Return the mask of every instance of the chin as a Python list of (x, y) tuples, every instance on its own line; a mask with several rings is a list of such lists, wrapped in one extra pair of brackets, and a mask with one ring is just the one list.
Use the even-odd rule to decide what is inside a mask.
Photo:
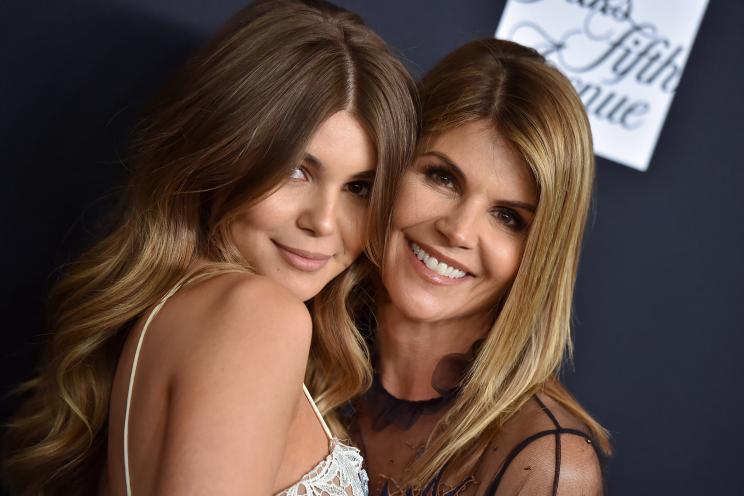
[(323, 289), (324, 285), (320, 286), (316, 284), (305, 284), (299, 283), (296, 285), (289, 285), (288, 288), (297, 298), (304, 302), (306, 302), (314, 298)]
[(323, 286), (314, 281), (302, 276), (297, 277), (291, 274), (289, 275), (285, 273), (274, 276), (264, 274), (264, 277), (268, 277), (287, 290), (298, 299), (305, 302), (309, 301), (319, 293)]
[(442, 312), (444, 303), (441, 302), (429, 295), (418, 295), (414, 292), (398, 291), (388, 292), (392, 306), (408, 319), (417, 322), (437, 322), (448, 318)]

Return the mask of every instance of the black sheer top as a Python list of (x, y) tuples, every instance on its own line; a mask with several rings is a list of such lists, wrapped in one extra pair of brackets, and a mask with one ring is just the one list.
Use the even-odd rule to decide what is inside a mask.
[[(362, 450), (370, 480), (370, 496), (404, 495), (409, 496), (427, 496), (586, 495), (590, 496), (603, 494), (601, 454), (587, 427), (557, 402), (542, 393), (532, 396), (489, 441), (488, 446), (468, 474), (453, 480), (449, 466), (423, 487), (415, 489), (400, 487), (398, 483), (413, 460), (422, 452), (429, 436), (439, 420), (445, 415), (458, 393), (457, 386), (448, 388), (438, 383), (436, 372), (432, 385), (443, 396), (423, 401), (409, 401), (396, 398), (386, 391), (377, 375), (369, 392), (348, 407), (344, 414), (352, 440)], [(458, 365), (447, 367), (459, 379), (468, 360)]]

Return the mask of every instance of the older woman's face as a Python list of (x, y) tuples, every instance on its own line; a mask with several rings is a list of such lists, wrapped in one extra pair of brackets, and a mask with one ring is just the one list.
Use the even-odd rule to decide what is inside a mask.
[(524, 251), (525, 243), (538, 201), (536, 188), (528, 168), (521, 158), (497, 132), (485, 122), (478, 121), (466, 124), (442, 134), (424, 149), (404, 176), (397, 198), (382, 278), (393, 305), (409, 318), (420, 321), (435, 322), (473, 317), (491, 312), (514, 280)]

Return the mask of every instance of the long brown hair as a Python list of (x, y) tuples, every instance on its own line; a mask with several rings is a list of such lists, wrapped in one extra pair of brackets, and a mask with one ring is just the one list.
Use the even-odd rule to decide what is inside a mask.
[(542, 391), (554, 398), (587, 425), (604, 450), (610, 450), (606, 432), (565, 390), (557, 379), (560, 366), (571, 353), (571, 308), (581, 242), (590, 201), (594, 175), (594, 160), (590, 128), (581, 102), (569, 81), (534, 50), (504, 40), (486, 39), (468, 43), (448, 55), (423, 78), (420, 89), (423, 118), (423, 144), (440, 134), (469, 122), (486, 121), (506, 139), (528, 164), (539, 192), (539, 201), (519, 269), (508, 295), (500, 304), (500, 311), (461, 387), (461, 392), (450, 410), (433, 432), (427, 447), (409, 469), (410, 480), (402, 482), (402, 487), (421, 487), (444, 466), (465, 470), (485, 449), (490, 438), (532, 394)]
[[(51, 294), (49, 332), (53, 333), (37, 376), (19, 388), (26, 398), (6, 431), (5, 476), (17, 494), (92, 494), (105, 454), (107, 419), (113, 373), (128, 327), (186, 273), (195, 259), (203, 257), (217, 264), (208, 271), (250, 270), (229, 237), (229, 226), (238, 207), (262, 199), (285, 181), (318, 126), (336, 111), (348, 110), (357, 118), (374, 142), (378, 167), (370, 201), (370, 224), (379, 235), (369, 238), (369, 253), (379, 253), (390, 217), (391, 191), (413, 154), (417, 135), (416, 89), (408, 73), (380, 39), (356, 15), (321, 1), (260, 1), (238, 12), (160, 95), (149, 119), (139, 128), (131, 147), (132, 176), (122, 201), (121, 213), (112, 231), (69, 266)], [(310, 371), (324, 410), (344, 402), (365, 388), (371, 376), (362, 340), (347, 314), (347, 300), (361, 277), (360, 262), (334, 279), (313, 303), (315, 324)]]

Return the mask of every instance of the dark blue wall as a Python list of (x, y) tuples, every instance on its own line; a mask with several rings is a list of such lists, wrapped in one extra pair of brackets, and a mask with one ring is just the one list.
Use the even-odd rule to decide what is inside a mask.
[[(613, 433), (617, 452), (607, 471), (610, 494), (657, 495), (744, 494), (744, 472), (741, 468), (740, 443), (744, 441), (741, 354), (744, 349), (744, 255), (742, 132), (744, 73), (740, 62), (744, 41), (744, 2), (711, 1), (648, 172), (642, 173), (599, 159), (595, 210), (587, 236), (576, 298), (576, 361), (566, 380), (575, 394)], [(57, 268), (91, 239), (100, 216), (111, 205), (125, 173), (118, 159), (127, 130), (137, 118), (137, 110), (173, 70), (242, 3), (234, 0), (135, 0), (112, 2), (69, 0), (62, 2), (0, 2), (0, 158), (5, 176), (0, 186), (4, 283), (0, 285), (3, 322), (2, 391), (30, 375), (43, 329), (42, 301)], [(417, 75), (450, 50), (472, 38), (493, 35), (505, 1), (485, 0), (462, 2), (397, 0), (345, 1), (338, 3), (359, 13), (397, 49)], [(6, 400), (0, 413), (6, 414), (11, 405)]]

